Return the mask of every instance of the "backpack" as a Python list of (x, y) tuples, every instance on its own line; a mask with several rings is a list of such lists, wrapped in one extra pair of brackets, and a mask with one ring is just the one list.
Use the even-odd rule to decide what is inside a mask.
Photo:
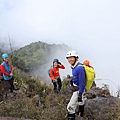
[[(48, 74), (50, 77), (50, 70), (52, 67), (52, 71), (53, 70), (53, 66), (49, 66), (51, 67), (48, 69)], [(53, 71), (53, 72), (54, 72), (55, 71)]]
[(85, 88), (86, 90), (90, 90), (94, 81), (95, 77), (95, 70), (92, 68), (82, 64), (78, 66), (83, 66), (85, 71), (86, 77), (86, 84)]

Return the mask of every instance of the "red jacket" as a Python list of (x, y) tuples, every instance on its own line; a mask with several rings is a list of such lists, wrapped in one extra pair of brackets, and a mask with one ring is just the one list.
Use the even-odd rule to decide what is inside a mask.
[(59, 70), (59, 68), (64, 69), (66, 68), (62, 65), (58, 65), (58, 67), (52, 67), (50, 70), (50, 77), (52, 81), (53, 79), (53, 81), (57, 79), (60, 75)]
[(3, 73), (1, 69), (1, 64), (0, 66), (0, 75), (1, 77)]
[(11, 69), (9, 74), (8, 71), (7, 73), (4, 66), (2, 65), (0, 65), (0, 66), (2, 73), (8, 76), (10, 76), (10, 72), (11, 73), (13, 73), (13, 68), (11, 63), (10, 62)]

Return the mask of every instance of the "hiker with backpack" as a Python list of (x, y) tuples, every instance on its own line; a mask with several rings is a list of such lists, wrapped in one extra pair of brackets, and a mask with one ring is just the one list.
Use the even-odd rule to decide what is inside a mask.
[(72, 77), (73, 75), (71, 82), (70, 81), (71, 85), (71, 86), (75, 86), (79, 88), (77, 89), (73, 92), (73, 93), (71, 98), (67, 106), (68, 114), (68, 120), (75, 120), (75, 111), (78, 105), (79, 105), (79, 112), (80, 112), (82, 113), (80, 115), (82, 119), (84, 115), (84, 101), (83, 94), (85, 90), (85, 76), (86, 76), (84, 67), (81, 64), (78, 60), (79, 59), (78, 55), (76, 51), (70, 51), (66, 54), (66, 58), (70, 64), (72, 69)]
[(58, 59), (54, 59), (53, 62), (53, 67), (52, 65), (48, 71), (50, 72), (48, 73), (50, 77), (54, 87), (54, 92), (56, 93), (60, 92), (62, 85), (61, 78), (60, 77), (59, 68), (64, 69), (65, 69), (65, 66), (61, 64), (61, 61), (60, 63)]
[[(84, 65), (90, 68), (91, 68), (91, 72), (93, 68), (94, 71), (94, 67), (90, 65), (90, 61), (89, 60), (85, 60), (83, 63)], [(96, 87), (96, 84), (94, 80), (93, 82), (91, 88)], [(95, 80), (95, 72), (94, 74), (94, 78)]]
[(89, 60), (85, 60), (83, 64), (89, 67), (95, 69), (90, 65), (90, 61)]
[(14, 88), (13, 82), (14, 80), (13, 73), (13, 69), (12, 65), (9, 61), (9, 57), (8, 54), (4, 53), (3, 55), (2, 53), (2, 57), (3, 61), (1, 65), (1, 69), (3, 74), (4, 81), (7, 81), (10, 85), (10, 91), (13, 96), (16, 94), (13, 92)]

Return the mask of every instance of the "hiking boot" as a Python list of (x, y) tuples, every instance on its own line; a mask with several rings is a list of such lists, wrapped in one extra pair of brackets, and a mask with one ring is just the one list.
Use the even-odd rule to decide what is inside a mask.
[(80, 120), (84, 120), (83, 116), (82, 118), (81, 116)]
[(69, 114), (68, 112), (68, 120), (75, 120), (75, 113), (73, 114)]
[(58, 90), (56, 89), (54, 89), (54, 93), (57, 93), (58, 95)]
[(12, 92), (11, 95), (11, 97), (15, 97), (16, 95), (16, 93)]
[(14, 90), (20, 90), (20, 88), (14, 88)]

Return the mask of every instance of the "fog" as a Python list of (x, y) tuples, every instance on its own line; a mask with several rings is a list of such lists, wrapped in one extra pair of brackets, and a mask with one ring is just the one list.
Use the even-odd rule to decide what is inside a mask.
[(43, 65), (42, 66), (40, 65), (36, 66), (38, 67), (36, 68), (32, 71), (31, 70), (28, 74), (32, 76), (37, 77), (39, 80), (43, 80), (48, 83), (51, 83), (51, 80), (48, 74), (48, 70), (52, 65), (53, 67), (53, 61), (54, 59), (58, 59), (61, 64), (63, 64), (65, 67), (65, 69), (59, 69), (62, 82), (64, 78), (69, 74), (71, 75), (71, 71), (70, 66), (71, 65), (67, 64), (67, 60), (65, 58), (65, 53), (70, 50), (72, 50), (68, 47), (65, 48), (64, 46), (64, 49), (62, 49), (59, 47), (57, 48), (56, 48), (54, 52), (50, 55), (47, 56), (48, 62), (47, 62)]
[[(4, 42), (8, 41), (8, 35), (9, 33), (12, 43), (18, 48), (27, 44), (37, 41), (41, 41), (49, 43), (55, 43), (57, 44), (64, 43), (70, 46), (74, 50), (78, 52), (80, 59), (79, 59), (82, 63), (85, 59), (89, 59), (91, 61), (91, 65), (95, 68), (96, 72), (96, 79), (108, 79), (106, 80), (101, 80), (97, 81), (97, 85), (102, 85), (102, 83), (110, 84), (111, 90), (116, 92), (119, 84), (120, 86), (119, 74), (120, 74), (119, 70), (120, 68), (119, 64), (120, 58), (119, 54), (120, 52), (120, 33), (119, 35), (120, 29), (120, 18), (119, 14), (120, 8), (120, 0), (101, 0), (97, 1), (93, 0), (88, 0), (84, 1), (78, 0), (37, 0), (0, 0), (0, 41), (4, 39)], [(59, 55), (59, 53), (50, 59), (50, 63), (52, 63), (52, 59), (58, 57), (65, 65), (68, 70), (66, 71), (70, 71), (70, 67), (65, 58), (66, 51), (62, 50), (62, 59)], [(62, 77), (64, 75), (65, 70), (61, 70)]]

